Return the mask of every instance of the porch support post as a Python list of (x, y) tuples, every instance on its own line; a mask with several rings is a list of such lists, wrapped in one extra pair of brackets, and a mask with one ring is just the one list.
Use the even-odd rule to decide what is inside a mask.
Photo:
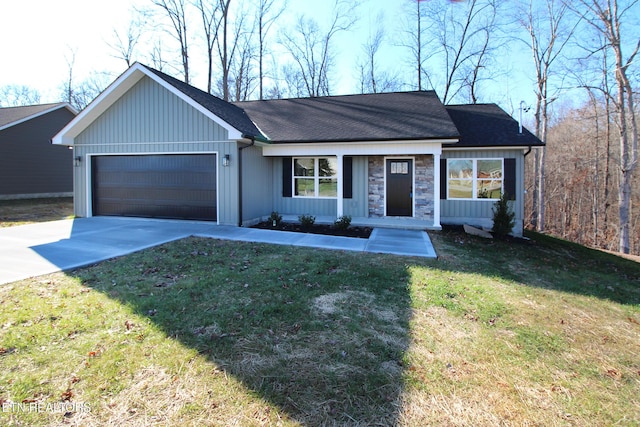
[(434, 202), (433, 217), (433, 227), (437, 229), (441, 228), (440, 219), (440, 203), (441, 205), (440, 196), (440, 190), (441, 186), (440, 179), (440, 154), (433, 154), (434, 165), (433, 169), (434, 173), (433, 186), (434, 191), (433, 198)]
[(344, 196), (343, 191), (343, 154), (337, 154), (337, 218), (343, 217), (343, 207), (344, 203), (343, 196)]

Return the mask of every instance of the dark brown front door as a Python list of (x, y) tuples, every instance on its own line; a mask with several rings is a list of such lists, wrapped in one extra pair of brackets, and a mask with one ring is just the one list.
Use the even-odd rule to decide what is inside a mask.
[(413, 216), (413, 160), (409, 159), (387, 159), (386, 164), (386, 216)]

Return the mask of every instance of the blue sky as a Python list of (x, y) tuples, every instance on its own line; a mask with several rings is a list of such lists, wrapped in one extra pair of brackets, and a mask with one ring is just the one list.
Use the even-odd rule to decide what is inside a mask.
[[(112, 57), (113, 52), (106, 43), (114, 41), (112, 35), (114, 28), (126, 28), (130, 19), (130, 10), (133, 5), (148, 5), (150, 0), (25, 0), (6, 2), (3, 6), (3, 22), (0, 28), (0, 57), (4, 58), (4, 63), (0, 70), (0, 86), (11, 85), (25, 85), (39, 90), (42, 102), (57, 102), (61, 84), (66, 81), (68, 71), (67, 60), (75, 50), (74, 74), (77, 80), (83, 80), (92, 73), (107, 71), (113, 78), (125, 70), (125, 63)], [(360, 54), (362, 44), (370, 30), (369, 25), (376, 22), (377, 15), (382, 12), (385, 18), (384, 23), (389, 40), (380, 55), (381, 65), (389, 69), (408, 69), (406, 52), (392, 39), (397, 38), (398, 17), (401, 13), (402, 1), (376, 0), (363, 0), (359, 10), (359, 20), (354, 31), (342, 34), (336, 41), (338, 46), (337, 71), (341, 78), (334, 90), (335, 94), (355, 93), (357, 87), (353, 63), (354, 56)], [(502, 73), (491, 83), (483, 88), (481, 102), (497, 102), (510, 113), (514, 113), (521, 99), (532, 105), (534, 100), (532, 76), (527, 74), (531, 60), (526, 49), (524, 45), (514, 49), (495, 66)], [(330, 9), (330, 0), (314, 1), (311, 14), (321, 22)], [(310, 2), (306, 0), (289, 0), (289, 16), (294, 16), (298, 12), (308, 12)], [(192, 83), (201, 88), (206, 88), (204, 80), (206, 73), (205, 68), (192, 65), (195, 75)], [(194, 44), (192, 48), (192, 61), (200, 53)]]

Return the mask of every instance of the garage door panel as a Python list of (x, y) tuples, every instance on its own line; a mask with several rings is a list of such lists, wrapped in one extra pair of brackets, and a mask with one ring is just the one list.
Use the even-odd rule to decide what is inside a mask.
[(108, 215), (215, 220), (217, 216), (216, 167), (216, 156), (212, 154), (192, 155), (150, 155), (128, 156), (97, 156), (92, 158), (93, 206), (93, 215)]

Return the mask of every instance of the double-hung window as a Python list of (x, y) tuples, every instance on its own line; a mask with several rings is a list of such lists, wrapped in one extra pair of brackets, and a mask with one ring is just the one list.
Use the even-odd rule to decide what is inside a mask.
[(504, 166), (503, 159), (448, 159), (447, 170), (447, 179), (448, 199), (464, 199), (468, 200), (483, 199), (496, 200), (500, 198), (503, 191), (503, 186)]
[(293, 181), (294, 197), (337, 198), (337, 157), (321, 157), (317, 158), (307, 157), (293, 158)]

